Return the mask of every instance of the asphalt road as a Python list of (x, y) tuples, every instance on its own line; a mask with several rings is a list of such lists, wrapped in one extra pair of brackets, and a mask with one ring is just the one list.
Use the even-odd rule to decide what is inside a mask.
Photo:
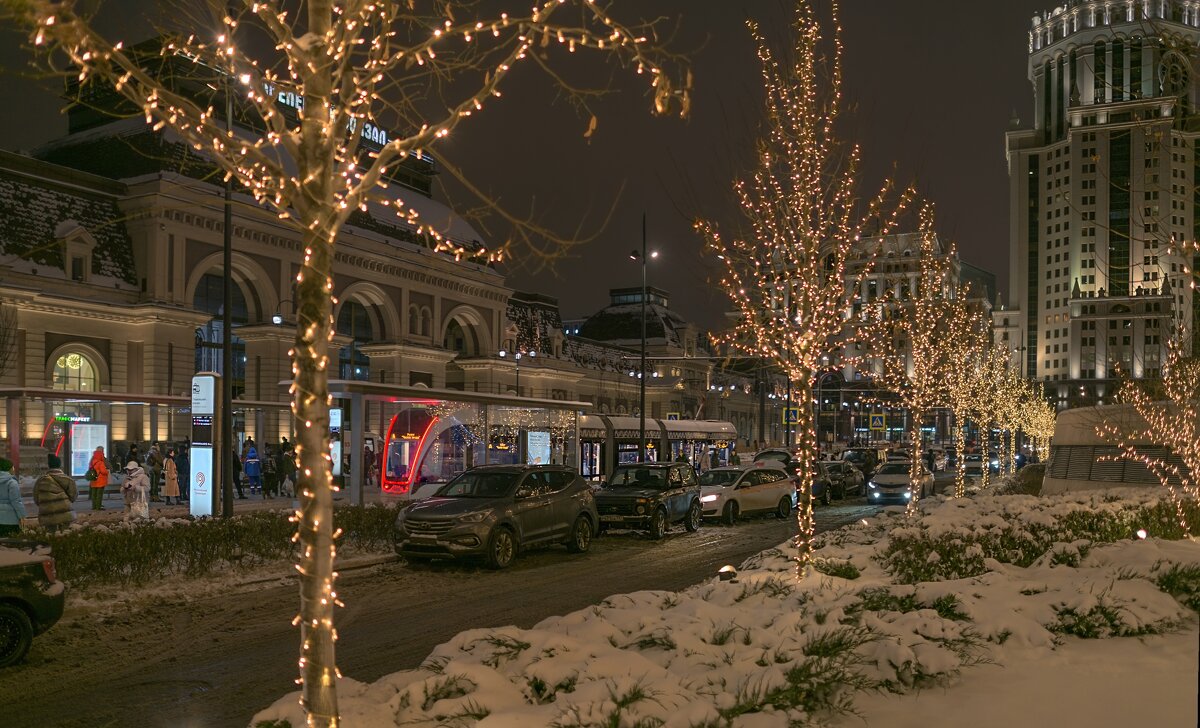
[[(293, 581), (216, 597), (158, 599), (118, 616), (83, 615), (62, 623), (36, 640), (26, 664), (0, 672), (0, 724), (11, 727), (102, 726), (187, 727), (247, 726), (252, 715), (295, 687), (298, 632), (289, 624), (299, 599)], [(338, 664), (343, 674), (364, 681), (418, 665), (434, 647), (466, 628), (512, 625), (528, 628), (547, 616), (567, 613), (595, 603), (612, 594), (648, 589), (676, 590), (712, 577), (723, 564), (735, 564), (792, 536), (795, 521), (764, 518), (745, 521), (734, 527), (707, 525), (695, 534), (678, 527), (660, 543), (623, 531), (597, 538), (588, 554), (572, 556), (559, 546), (524, 554), (510, 569), (497, 573), (476, 566), (452, 564), (412, 565), (399, 561), (343, 575), (337, 590), (348, 606), (339, 612)], [(827, 530), (862, 518), (878, 510), (859, 499), (817, 508), (817, 530)]]

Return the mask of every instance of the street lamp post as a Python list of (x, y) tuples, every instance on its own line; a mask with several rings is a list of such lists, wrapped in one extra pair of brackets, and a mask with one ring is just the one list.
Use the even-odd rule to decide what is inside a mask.
[[(537, 354), (534, 350), (519, 350), (521, 351), (511, 352), (511, 355), (515, 365), (515, 382), (516, 396), (521, 396), (521, 392), (519, 382), (520, 367), (519, 365), (520, 361), (523, 357), (536, 358)], [(510, 352), (502, 349), (498, 352), (498, 356), (503, 359), (509, 356)]]
[[(232, 175), (227, 174), (224, 183), (223, 238), (222, 369), (222, 419), (221, 423), (223, 448), (218, 460), (222, 465), (222, 518), (227, 519), (233, 516), (233, 497), (235, 470), (233, 460), (233, 386), (232, 295)], [(224, 84), (226, 133), (232, 132), (232, 92), (227, 76)]]
[(646, 461), (646, 429), (645, 425), (646, 415), (646, 373), (647, 271), (646, 266), (647, 258), (655, 258), (659, 255), (657, 251), (647, 252), (646, 216), (643, 212), (642, 223), (642, 238), (641, 251), (633, 250), (630, 254), (630, 260), (640, 261), (641, 271), (641, 297), (640, 301), (641, 311), (640, 364), (638, 373), (639, 385), (639, 461)]

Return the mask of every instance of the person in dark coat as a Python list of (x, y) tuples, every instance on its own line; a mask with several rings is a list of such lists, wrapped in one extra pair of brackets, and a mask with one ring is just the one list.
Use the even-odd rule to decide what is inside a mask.
[(38, 507), (38, 520), (40, 525), (50, 531), (58, 531), (66, 528), (73, 521), (72, 504), (77, 497), (77, 487), (74, 480), (62, 471), (60, 458), (52, 454), (47, 457), (48, 471), (36, 481), (34, 488), (34, 500)]
[(231, 447), (229, 452), (232, 459), (232, 471), (238, 499), (245, 499), (244, 489), (242, 481), (242, 464), (236, 448)]

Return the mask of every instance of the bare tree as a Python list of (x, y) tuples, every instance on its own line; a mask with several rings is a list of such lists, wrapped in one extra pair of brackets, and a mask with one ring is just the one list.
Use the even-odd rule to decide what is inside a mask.
[(910, 199), (911, 189), (897, 194), (889, 181), (864, 205), (860, 199), (860, 150), (839, 138), (837, 129), (842, 108), (842, 50), (837, 3), (832, 3), (831, 53), (826, 54), (822, 42), (822, 26), (811, 3), (797, 2), (792, 30), (794, 46), (777, 55), (754, 22), (748, 23), (758, 49), (767, 101), (763, 133), (757, 144), (754, 172), (734, 184), (746, 232), (725, 235), (715, 221), (699, 219), (694, 226), (725, 266), (720, 284), (733, 305), (737, 321), (730, 331), (715, 338), (715, 343), (770, 362), (789, 374), (794, 384), (799, 416), (796, 426), (800, 482), (805, 486), (798, 517), (797, 554), (798, 573), (805, 573), (811, 564), (813, 527), (811, 487), (817, 444), (811, 407), (813, 376), (842, 333), (852, 294), (872, 271), (872, 257), (850, 274), (847, 263), (860, 254), (859, 238), (890, 231)]
[[(584, 110), (590, 95), (553, 72), (553, 50), (598, 52), (648, 78), (656, 112), (688, 108), (688, 90), (680, 62), (662, 49), (653, 24), (627, 27), (591, 0), (539, 0), (517, 13), (485, 17), (485, 6), (468, 0), (310, 0), (294, 3), (277, 0), (235, 0), (232, 11), (222, 0), (210, 0), (206, 7), (214, 21), (165, 40), (150, 57), (103, 36), (67, 1), (3, 0), (10, 18), (29, 28), (33, 45), (46, 50), (40, 57), (54, 69), (69, 68), (82, 84), (107, 84), (142, 113), (155, 130), (170, 129), (210, 159), (260, 202), (296, 224), (303, 236), (304, 254), (295, 294), (298, 323), (293, 352), (292, 409), (297, 429), (300, 508), (297, 512), (301, 606), (295, 621), (300, 627), (302, 700), (311, 725), (334, 726), (338, 721), (334, 651), (335, 555), (328, 425), (333, 253), (339, 229), (350, 215), (374, 204), (393, 209), (400, 220), (417, 228), (439, 252), (498, 260), (510, 254), (508, 248), (476, 249), (423, 222), (389, 187), (389, 178), (404, 165), (424, 155), (501, 93), (501, 85), (519, 66), (539, 66)], [(205, 84), (177, 84), (156, 70), (182, 60), (212, 77), (217, 93), (204, 96)], [(241, 131), (226, 128), (218, 105), (234, 92)], [(519, 235), (542, 232), (514, 217)], [(176, 11), (187, 21), (191, 6), (180, 4)], [(395, 136), (378, 134), (384, 128), (400, 129)], [(369, 150), (362, 144), (366, 138), (379, 143)], [(292, 109), (280, 108), (281, 93)]]

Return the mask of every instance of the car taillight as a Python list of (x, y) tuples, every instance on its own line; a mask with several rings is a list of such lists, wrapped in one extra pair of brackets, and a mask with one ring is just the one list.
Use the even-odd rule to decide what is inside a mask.
[(57, 580), (55, 559), (51, 558), (42, 562), (43, 569), (46, 577), (49, 582), (54, 582)]

